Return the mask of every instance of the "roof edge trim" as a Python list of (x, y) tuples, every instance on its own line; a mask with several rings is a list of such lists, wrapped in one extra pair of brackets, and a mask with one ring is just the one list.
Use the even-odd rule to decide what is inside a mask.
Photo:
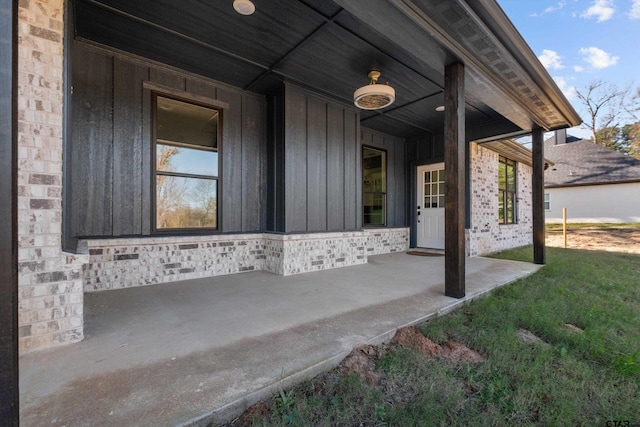
[(467, 4), (491, 31), (497, 36), (504, 46), (556, 106), (563, 115), (571, 127), (581, 124), (582, 120), (564, 94), (544, 67), (530, 47), (499, 5), (496, 0), (464, 0)]

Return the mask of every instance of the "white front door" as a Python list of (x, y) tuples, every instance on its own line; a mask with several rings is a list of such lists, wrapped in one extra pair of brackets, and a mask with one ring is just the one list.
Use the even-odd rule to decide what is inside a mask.
[(420, 166), (417, 169), (417, 210), (416, 214), (417, 222), (417, 247), (439, 249), (444, 249), (445, 240), (444, 235), (444, 203), (445, 196), (444, 163)]

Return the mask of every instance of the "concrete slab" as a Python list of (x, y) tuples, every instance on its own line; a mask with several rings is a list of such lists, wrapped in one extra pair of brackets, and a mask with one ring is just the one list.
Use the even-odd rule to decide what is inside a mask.
[(85, 340), (79, 343), (23, 355), (20, 360), (21, 426), (168, 425), (199, 425), (231, 419), (249, 405), (289, 385), (335, 367), (354, 347), (365, 343), (378, 343), (390, 340), (397, 329), (444, 313), (497, 287), (531, 274), (540, 267), (533, 264), (476, 257), (467, 259), (467, 297), (461, 301), (444, 296), (444, 258), (415, 256), (398, 253), (371, 257), (366, 265), (285, 277), (263, 272), (255, 272), (98, 293), (85, 294)]

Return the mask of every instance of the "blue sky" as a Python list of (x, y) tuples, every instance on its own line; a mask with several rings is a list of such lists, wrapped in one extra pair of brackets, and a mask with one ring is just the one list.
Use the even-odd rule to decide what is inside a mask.
[[(595, 80), (615, 83), (620, 89), (629, 85), (635, 88), (640, 84), (640, 0), (497, 0), (500, 5), (573, 105), (584, 121), (587, 117), (584, 108), (575, 95), (575, 88), (582, 89)], [(588, 131), (573, 128), (568, 133), (585, 138), (590, 135)]]

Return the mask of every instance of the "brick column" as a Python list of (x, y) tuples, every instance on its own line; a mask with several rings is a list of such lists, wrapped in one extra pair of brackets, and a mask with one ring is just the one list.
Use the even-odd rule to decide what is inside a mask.
[(86, 257), (63, 253), (61, 247), (62, 201), (63, 68), (64, 0), (19, 0), (18, 55), (18, 110), (19, 166), (18, 177), (19, 305), (19, 346), (21, 352), (81, 340), (83, 336), (83, 309), (82, 264), (86, 262)]

